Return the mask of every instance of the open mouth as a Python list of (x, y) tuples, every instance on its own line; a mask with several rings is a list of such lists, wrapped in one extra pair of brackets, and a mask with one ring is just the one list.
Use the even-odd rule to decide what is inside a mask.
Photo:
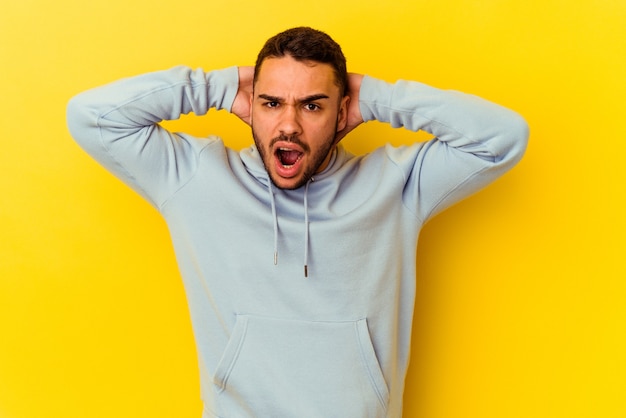
[(302, 158), (303, 153), (292, 149), (286, 148), (278, 148), (276, 152), (276, 156), (281, 165), (286, 168), (292, 167), (294, 165)]

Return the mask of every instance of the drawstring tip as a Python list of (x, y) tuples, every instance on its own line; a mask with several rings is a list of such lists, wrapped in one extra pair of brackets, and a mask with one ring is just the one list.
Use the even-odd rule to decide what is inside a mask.
[(307, 278), (308, 276), (308, 266), (306, 265), (304, 265), (304, 277)]
[(274, 265), (278, 265), (277, 264), (278, 253), (276, 251), (274, 254)]

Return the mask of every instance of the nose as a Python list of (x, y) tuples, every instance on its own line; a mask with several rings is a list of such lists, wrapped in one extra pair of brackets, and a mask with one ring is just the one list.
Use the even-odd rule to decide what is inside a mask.
[(280, 133), (288, 136), (301, 134), (302, 128), (300, 121), (300, 116), (295, 106), (291, 105), (284, 105), (281, 115), (278, 128)]

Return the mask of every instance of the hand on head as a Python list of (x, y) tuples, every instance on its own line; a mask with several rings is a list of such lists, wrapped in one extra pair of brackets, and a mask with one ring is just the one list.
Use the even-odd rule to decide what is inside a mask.
[(359, 94), (362, 81), (364, 76), (362, 74), (350, 73), (348, 75), (348, 91), (347, 95), (351, 98), (348, 103), (347, 116), (347, 122), (345, 128), (337, 132), (336, 141), (337, 143), (342, 139), (351, 131), (363, 122), (363, 120), (359, 105)]
[(239, 80), (239, 87), (230, 112), (233, 113), (247, 124), (251, 125), (251, 105), (250, 101), (253, 90), (254, 67), (250, 66), (238, 66)]

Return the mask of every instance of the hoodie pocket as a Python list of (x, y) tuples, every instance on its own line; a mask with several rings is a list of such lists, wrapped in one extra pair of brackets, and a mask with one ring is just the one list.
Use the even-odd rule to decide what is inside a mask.
[(230, 340), (216, 369), (213, 381), (216, 388), (216, 413), (224, 417), (303, 417), (380, 418), (385, 417), (389, 393), (371, 342), (366, 320), (327, 322), (288, 320), (239, 314)]

